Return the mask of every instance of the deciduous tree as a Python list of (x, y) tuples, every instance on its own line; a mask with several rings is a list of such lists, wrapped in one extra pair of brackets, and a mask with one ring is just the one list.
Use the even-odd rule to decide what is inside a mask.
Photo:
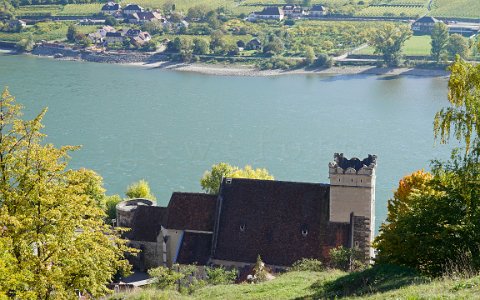
[(412, 33), (408, 26), (401, 26), (390, 24), (384, 24), (382, 27), (377, 29), (372, 32), (369, 42), (375, 49), (375, 54), (381, 54), (384, 62), (387, 66), (394, 67), (399, 65), (402, 55), (402, 48), (406, 40), (407, 40), (411, 37)]
[(74, 24), (70, 24), (68, 27), (66, 37), (69, 42), (75, 42), (75, 39), (79, 32), (75, 25)]
[(459, 34), (452, 34), (449, 39), (448, 46), (447, 45), (448, 52), (451, 57), (455, 57), (457, 55), (464, 59), (468, 57), (469, 53), (469, 47), (468, 40), (464, 37)]
[(156, 200), (156, 198), (152, 193), (149, 185), (148, 182), (142, 179), (143, 180), (141, 180), (130, 185), (129, 185), (125, 194), (129, 199), (138, 198), (143, 198), (151, 200)]
[(254, 169), (248, 165), (241, 169), (235, 166), (232, 166), (226, 163), (220, 163), (213, 165), (211, 170), (205, 172), (200, 182), (203, 190), (211, 194), (218, 194), (221, 183), (223, 177), (238, 178), (263, 179), (268, 180), (272, 180), (275, 178), (265, 169), (259, 169), (261, 168)]
[(467, 153), (473, 146), (477, 146), (479, 141), (478, 138), (480, 122), (480, 65), (475, 66), (466, 62), (458, 56), (455, 61), (449, 68), (451, 73), (448, 85), (448, 98), (450, 106), (442, 109), (435, 115), (434, 126), (434, 133), (436, 138), (440, 139), (441, 143), (448, 143), (453, 126), (453, 136), (459, 141), (465, 143), (465, 149)]
[(315, 53), (312, 47), (311, 46), (307, 46), (305, 49), (305, 62), (307, 65), (311, 65), (315, 62), (316, 58)]
[(443, 22), (439, 22), (435, 24), (431, 34), (431, 53), (432, 57), (437, 63), (441, 61), (446, 59), (447, 49), (449, 38), (449, 34), (447, 26)]
[[(68, 153), (78, 147), (66, 146), (58, 148), (44, 142), (44, 135), (41, 131), (45, 109), (32, 120), (25, 121), (20, 118), (21, 108), (6, 89), (0, 97), (0, 247), (0, 294), (6, 294), (13, 299), (72, 299), (76, 297), (76, 290), (98, 297), (108, 292), (106, 285), (119, 270), (127, 271), (129, 263), (124, 259), (125, 243), (112, 228), (104, 223), (105, 214), (97, 202), (103, 191), (96, 188), (97, 179), (92, 172), (84, 170), (76, 171), (67, 169)], [(5, 283), (2, 277), (8, 278)]]

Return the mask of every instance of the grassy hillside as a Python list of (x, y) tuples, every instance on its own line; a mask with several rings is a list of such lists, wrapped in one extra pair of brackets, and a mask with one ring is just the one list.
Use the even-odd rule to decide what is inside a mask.
[(348, 274), (338, 271), (312, 272), (291, 272), (283, 274), (271, 281), (255, 285), (250, 284), (212, 286), (206, 287), (198, 290), (191, 295), (182, 295), (173, 291), (168, 292), (151, 289), (129, 294), (121, 294), (113, 296), (109, 299), (142, 300), (157, 299), (299, 299), (415, 299), (480, 299), (480, 276), (469, 279), (443, 279), (433, 280), (419, 276), (414, 272), (408, 269), (392, 266), (381, 266), (372, 268), (362, 272)]

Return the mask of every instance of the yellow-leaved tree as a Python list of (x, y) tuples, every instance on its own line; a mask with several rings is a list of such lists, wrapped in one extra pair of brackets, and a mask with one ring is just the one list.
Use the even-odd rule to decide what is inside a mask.
[(238, 178), (262, 179), (267, 180), (274, 180), (274, 178), (267, 170), (263, 168), (259, 168), (255, 169), (248, 165), (241, 169), (239, 167), (230, 165), (226, 163), (219, 163), (214, 165), (213, 165), (211, 170), (205, 172), (200, 182), (203, 190), (211, 194), (218, 194), (220, 188), (221, 182), (223, 177)]
[(105, 213), (99, 202), (104, 195), (104, 191), (101, 187), (101, 178), (92, 171), (67, 169), (69, 158), (68, 153), (78, 147), (66, 146), (59, 148), (44, 142), (45, 135), (41, 133), (44, 110), (32, 120), (27, 121), (21, 120), (21, 106), (16, 103), (6, 88), (0, 98), (0, 297), (5, 296), (16, 299), (74, 299), (80, 293), (89, 294), (95, 298), (108, 292), (107, 285), (118, 272), (128, 272), (129, 266), (124, 256), (124, 252), (129, 250), (116, 231), (104, 223)]
[(405, 235), (403, 223), (404, 217), (411, 215), (414, 208), (416, 199), (422, 199), (421, 195), (436, 194), (431, 182), (433, 178), (433, 174), (420, 170), (402, 178), (399, 182), (398, 187), (394, 194), (394, 197), (388, 201), (388, 212), (386, 222), (382, 223), (380, 230), (381, 234), (377, 236), (374, 243), (374, 247), (379, 250), (378, 260), (383, 262), (403, 264), (410, 259), (406, 256), (415, 256), (415, 253), (408, 253), (404, 250), (408, 248), (406, 244), (408, 239), (405, 239)]

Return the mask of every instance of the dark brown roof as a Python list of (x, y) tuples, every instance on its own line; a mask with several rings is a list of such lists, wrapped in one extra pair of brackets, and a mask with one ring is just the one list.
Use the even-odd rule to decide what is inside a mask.
[(176, 263), (183, 264), (194, 264), (205, 265), (210, 257), (211, 251), (212, 234), (193, 233), (189, 232), (185, 232), (182, 241)]
[(139, 205), (135, 210), (135, 214), (133, 219), (132, 230), (127, 233), (127, 238), (137, 241), (141, 241), (156, 242), (159, 233), (163, 224), (165, 224), (167, 213), (167, 209), (163, 207), (153, 206), (143, 206)]
[(109, 3), (104, 4), (101, 9), (103, 11), (115, 11), (120, 10), (121, 7), (120, 6), (118, 3), (111, 2), (107, 2)]
[(106, 37), (122, 37), (123, 35), (121, 31), (116, 31), (118, 32), (108, 32), (106, 33)]
[(314, 5), (311, 10), (312, 11), (317, 11), (321, 12), (326, 11), (326, 8), (324, 6), (320, 5)]
[(124, 9), (124, 10), (137, 11), (143, 11), (143, 7), (140, 6), (136, 4), (128, 4)]
[(168, 207), (168, 213), (167, 228), (170, 229), (208, 231), (213, 231), (214, 218), (217, 196), (203, 193), (186, 193), (174, 192), (171, 197)]
[(217, 235), (214, 242), (214, 259), (254, 263), (259, 254), (266, 264), (287, 266), (304, 257), (328, 260), (328, 250), (338, 245), (347, 245), (350, 226), (346, 223), (329, 223), (329, 185), (321, 184), (242, 179), (224, 179), (219, 197), (219, 206), (220, 215)]
[(281, 8), (277, 7), (266, 7), (260, 12), (255, 13), (258, 15), (281, 15), (283, 14), (283, 10)]
[(439, 20), (433, 17), (429, 16), (425, 16), (415, 21), (415, 23), (434, 23), (432, 24), (440, 22)]

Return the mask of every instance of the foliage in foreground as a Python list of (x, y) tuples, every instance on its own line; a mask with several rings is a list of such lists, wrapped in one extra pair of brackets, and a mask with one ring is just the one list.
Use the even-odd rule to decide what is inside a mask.
[(226, 163), (219, 163), (214, 165), (213, 165), (211, 170), (205, 172), (200, 182), (203, 190), (211, 194), (217, 194), (219, 191), (222, 179), (225, 177), (236, 178), (244, 178), (257, 179), (272, 180), (275, 178), (265, 169), (259, 169), (261, 168), (254, 169), (248, 165), (241, 169), (235, 166), (232, 166)]
[(462, 156), (459, 148), (453, 150), (450, 160), (446, 162), (433, 161), (431, 174), (420, 171), (406, 177), (401, 181), (393, 199), (389, 201), (387, 223), (382, 225), (380, 233), (375, 242), (375, 246), (379, 250), (378, 261), (411, 267), (429, 275), (436, 276), (453, 272), (469, 276), (480, 271), (480, 234), (478, 230), (478, 220), (480, 220), (480, 143), (478, 137), (478, 124), (480, 101), (480, 67), (472, 66), (458, 57), (450, 68), (452, 72), (449, 82), (449, 91), (448, 98), (451, 105), (436, 114), (434, 125), (435, 136), (445, 143), (450, 137), (450, 131), (452, 126), (455, 138), (466, 146)]
[(42, 123), (46, 110), (44, 110), (32, 120), (26, 121), (21, 119), (21, 106), (15, 103), (14, 97), (5, 89), (0, 99), (0, 250), (0, 297), (5, 296), (16, 299), (71, 299), (76, 297), (75, 290), (88, 293), (96, 297), (108, 292), (106, 286), (117, 272), (126, 272), (129, 268), (128, 262), (124, 259), (124, 252), (129, 250), (116, 231), (104, 223), (105, 214), (95, 195), (103, 193), (98, 183), (102, 179), (91, 170), (67, 170), (68, 153), (78, 147), (66, 146), (59, 148), (44, 143), (45, 135), (41, 133)]

